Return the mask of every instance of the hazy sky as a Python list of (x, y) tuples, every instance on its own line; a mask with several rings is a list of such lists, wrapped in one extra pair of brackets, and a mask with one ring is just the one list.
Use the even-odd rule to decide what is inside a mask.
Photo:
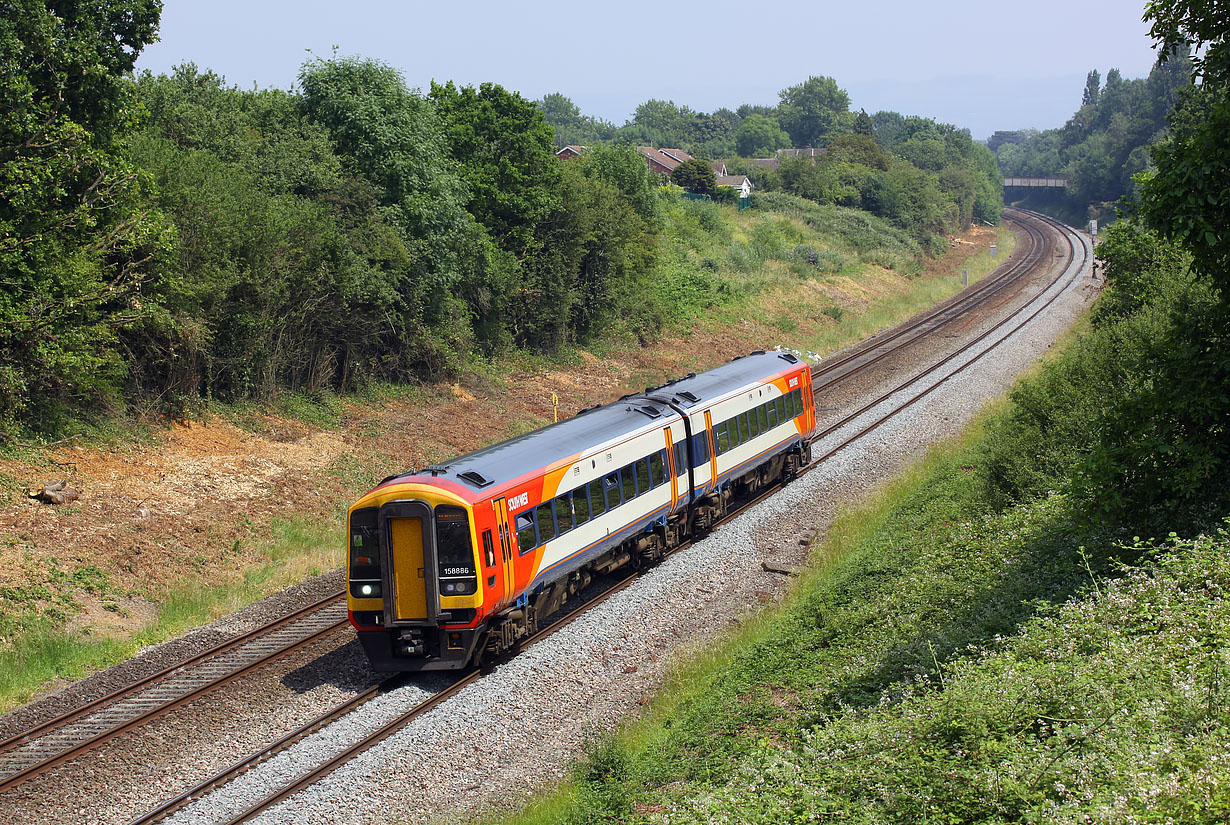
[(1139, 0), (1032, 0), (1026, 4), (963, 0), (924, 2), (920, 0), (766, 0), (740, 3), (716, 0), (702, 5), (470, 0), (464, 3), (363, 0), (325, 3), (314, 0), (164, 0), (160, 41), (144, 51), (137, 68), (163, 72), (189, 61), (224, 76), (231, 86), (292, 88), (303, 61), (334, 52), (378, 59), (401, 70), (410, 86), (426, 87), (432, 79), (468, 85), (491, 80), (531, 98), (562, 91), (586, 113), (623, 125), (637, 104), (651, 98), (668, 99), (702, 112), (747, 103), (776, 104), (778, 91), (815, 75), (830, 75), (850, 94), (853, 110), (890, 110), (933, 117), (968, 129), (979, 139), (998, 129), (1058, 127), (1077, 109), (1088, 70), (1118, 68), (1125, 77), (1144, 77), (1155, 60)]

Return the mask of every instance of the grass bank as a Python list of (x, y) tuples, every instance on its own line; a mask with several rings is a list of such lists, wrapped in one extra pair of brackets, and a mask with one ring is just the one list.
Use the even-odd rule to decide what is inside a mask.
[[(236, 571), (227, 582), (185, 576), (183, 584), (168, 591), (154, 612), (135, 634), (84, 635), (73, 627), (71, 607), (83, 598), (124, 620), (134, 603), (110, 585), (100, 570), (87, 580), (79, 574), (62, 589), (45, 587), (19, 592), (12, 588), (0, 589), (6, 612), (34, 614), (25, 628), (10, 629), (11, 641), (0, 650), (0, 712), (28, 700), (35, 693), (60, 682), (75, 679), (129, 658), (142, 647), (175, 637), (257, 601), (275, 592), (340, 566), (345, 535), (341, 519), (328, 523), (294, 517), (275, 523), (257, 552), (261, 561)], [(59, 609), (48, 611), (47, 602), (53, 599)]]

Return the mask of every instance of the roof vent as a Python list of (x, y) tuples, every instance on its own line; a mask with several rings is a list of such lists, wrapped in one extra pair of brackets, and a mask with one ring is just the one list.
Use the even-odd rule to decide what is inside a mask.
[(686, 390), (678, 392), (678, 395), (682, 398), (694, 404), (700, 401), (700, 398), (691, 392)]
[(778, 357), (791, 363), (798, 363), (799, 359), (791, 353), (785, 352), (778, 353)]
[(459, 478), (476, 487), (481, 488), (489, 485), (493, 483), (493, 479), (488, 478), (476, 470), (469, 470), (459, 474)]
[(636, 406), (630, 407), (627, 409), (636, 411), (646, 415), (650, 418), (657, 418), (661, 416), (661, 411), (654, 407), (646, 405), (642, 406)]

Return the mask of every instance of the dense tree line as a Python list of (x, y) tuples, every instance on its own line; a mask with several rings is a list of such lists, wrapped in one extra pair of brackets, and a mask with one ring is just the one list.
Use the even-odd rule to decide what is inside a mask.
[(160, 3), (131, 0), (125, 3), (17, 4), (0, 25), (6, 114), (0, 120), (0, 265), (0, 428), (56, 429), (68, 416), (132, 400), (177, 413), (201, 398), (267, 397), (281, 387), (313, 391), (355, 388), (372, 379), (403, 380), (446, 375), (470, 352), (494, 352), (511, 345), (553, 349), (600, 335), (611, 321), (652, 323), (654, 303), (641, 284), (651, 270), (659, 223), (655, 188), (643, 161), (628, 149), (601, 149), (566, 167), (554, 157), (553, 132), (535, 104), (492, 83), (476, 88), (434, 85), (426, 96), (407, 88), (398, 71), (374, 61), (344, 58), (311, 61), (302, 68), (299, 93), (229, 89), (219, 77), (188, 64), (168, 76), (129, 77), (137, 54), (156, 32)]
[[(534, 102), (490, 82), (473, 88), (439, 83), (420, 93), (387, 64), (356, 58), (312, 59), (301, 68), (297, 91), (240, 90), (190, 64), (165, 75), (131, 75), (137, 55), (157, 34), (160, 0), (9, 0), (0, 19), (0, 431), (54, 431), (76, 416), (130, 404), (181, 415), (203, 399), (267, 398), (284, 388), (312, 393), (354, 389), (374, 380), (429, 380), (454, 373), (468, 356), (519, 347), (552, 352), (620, 329), (646, 340), (671, 312), (670, 274), (658, 252), (667, 199), (632, 144), (766, 148), (797, 142), (827, 146), (820, 161), (789, 160), (763, 187), (877, 212), (922, 239), (975, 218), (996, 220), (968, 134), (924, 120), (882, 135), (875, 119), (849, 112), (849, 99), (831, 78), (814, 78), (784, 91), (777, 107), (744, 106), (707, 115), (658, 100), (642, 104), (629, 128), (586, 118), (561, 94)], [(592, 146), (580, 158), (562, 164), (553, 152), (559, 139)], [(694, 188), (717, 192), (707, 163), (690, 163)]]
[(1157, 63), (1146, 79), (1124, 79), (1116, 68), (1108, 70), (1104, 84), (1097, 70), (1088, 73), (1080, 107), (1062, 128), (1044, 131), (1028, 130), (996, 134), (991, 143), (1004, 176), (1038, 176), (1067, 178), (1066, 191), (1035, 194), (1029, 204), (1048, 208), (1079, 224), (1090, 218), (1112, 219), (1117, 203), (1123, 198), (1137, 195), (1133, 177), (1148, 168), (1150, 160), (1149, 146), (1164, 138), (1167, 128), (1166, 117), (1178, 100), (1181, 90), (1188, 85), (1192, 66), (1184, 48)]
[[(650, 100), (637, 107), (631, 119), (622, 127), (584, 117), (573, 101), (555, 92), (537, 103), (555, 130), (557, 144), (623, 144), (681, 148), (699, 158), (725, 160), (729, 172), (748, 175), (759, 191), (783, 191), (824, 204), (836, 204), (861, 209), (886, 218), (921, 240), (940, 246), (940, 235), (979, 221), (996, 224), (1002, 214), (1002, 189), (994, 155), (964, 130), (926, 118), (903, 116), (894, 112), (851, 112), (849, 95), (831, 77), (810, 77), (807, 81), (781, 90), (777, 106), (740, 105), (736, 110), (721, 108), (708, 115), (670, 101)], [(777, 166), (753, 163), (754, 158), (774, 158), (780, 149), (820, 149), (817, 153), (781, 155)], [(710, 194), (703, 181), (694, 191)], [(696, 174), (689, 170), (686, 180), (693, 183)]]

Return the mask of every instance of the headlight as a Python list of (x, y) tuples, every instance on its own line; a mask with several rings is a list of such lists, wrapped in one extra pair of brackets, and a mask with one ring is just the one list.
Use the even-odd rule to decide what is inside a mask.
[(380, 582), (350, 582), (350, 591), (351, 595), (357, 598), (377, 598), (381, 597), (382, 590)]

